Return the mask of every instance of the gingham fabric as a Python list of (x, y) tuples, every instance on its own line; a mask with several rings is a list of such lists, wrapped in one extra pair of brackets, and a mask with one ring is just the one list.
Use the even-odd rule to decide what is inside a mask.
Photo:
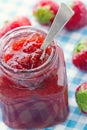
[[(65, 59), (66, 63), (67, 74), (68, 80), (68, 85), (69, 103), (69, 108), (70, 110), (69, 115), (66, 121), (62, 123), (52, 127), (43, 129), (44, 130), (87, 130), (87, 115), (84, 114), (79, 111), (75, 98), (75, 91), (77, 86), (82, 83), (86, 81), (87, 81), (87, 72), (83, 72), (74, 67), (71, 60), (72, 56), (72, 53), (74, 48), (79, 41), (83, 39), (87, 38), (87, 27), (83, 27), (85, 28), (71, 32), (67, 31), (64, 29), (60, 32), (59, 36), (56, 37), (56, 38), (59, 42), (64, 52)], [(0, 0), (0, 26), (4, 25), (3, 24), (3, 21), (7, 20), (14, 17), (14, 16), (19, 15), (27, 15), (31, 20), (33, 25), (36, 26), (40, 27), (42, 26), (37, 23), (32, 15), (32, 9), (34, 5), (37, 0), (4, 0)], [(3, 123), (2, 118), (2, 112), (0, 108), (0, 130), (12, 130), (12, 129), (8, 127)], [(64, 0), (64, 2), (69, 4), (70, 0)], [(83, 0), (83, 1), (87, 6), (87, 0)], [(59, 3), (63, 0), (54, 0), (57, 1)], [(44, 26), (43, 29), (46, 29)]]

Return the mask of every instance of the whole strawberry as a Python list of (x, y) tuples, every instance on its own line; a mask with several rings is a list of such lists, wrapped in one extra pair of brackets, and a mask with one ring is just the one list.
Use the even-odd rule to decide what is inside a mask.
[(12, 20), (7, 22), (4, 26), (4, 28), (3, 26), (0, 30), (0, 38), (6, 33), (11, 30), (17, 27), (28, 25), (31, 25), (31, 23), (29, 19), (25, 16), (18, 16), (20, 17), (16, 17), (16, 18)]
[(77, 104), (78, 104), (80, 110), (85, 113), (87, 114), (87, 82), (83, 83), (77, 87), (75, 94)]
[(41, 0), (34, 6), (33, 13), (39, 23), (45, 25), (50, 25), (54, 19), (55, 16), (57, 12), (59, 7), (57, 3), (52, 0)]
[(85, 40), (80, 42), (79, 42), (75, 48), (72, 56), (72, 62), (75, 66), (81, 70), (87, 71), (87, 41)]
[(85, 5), (82, 1), (78, 0), (73, 0), (72, 5), (71, 3), (71, 7), (74, 12), (74, 14), (70, 20), (66, 25), (66, 29), (70, 30), (74, 30), (79, 29), (87, 25), (87, 9)]

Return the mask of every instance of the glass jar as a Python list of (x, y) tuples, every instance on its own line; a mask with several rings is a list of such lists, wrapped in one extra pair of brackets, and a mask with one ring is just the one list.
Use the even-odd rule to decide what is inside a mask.
[(26, 37), (36, 32), (36, 31), (42, 34), (42, 35), (46, 35), (46, 33), (38, 29), (31, 27), (25, 26), (27, 27), (20, 27), (9, 32), (0, 40), (1, 49), (0, 52), (1, 57), (0, 64), (0, 102), (2, 110), (3, 120), (9, 127), (16, 129), (25, 129), (27, 128), (32, 129), (45, 128), (59, 123), (65, 121), (69, 112), (68, 101), (68, 89), (66, 72), (66, 68), (64, 59), (63, 52), (59, 45), (54, 40), (54, 47), (47, 61), (40, 66), (36, 68), (28, 70), (17, 70), (8, 66), (3, 60), (2, 56), (4, 52), (4, 49), (10, 44), (17, 39), (19, 39), (25, 36)]

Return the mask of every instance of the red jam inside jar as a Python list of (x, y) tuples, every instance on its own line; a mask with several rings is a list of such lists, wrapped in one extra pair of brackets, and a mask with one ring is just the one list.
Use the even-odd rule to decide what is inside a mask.
[[(38, 32), (35, 33), (30, 35), (30, 37), (26, 37), (20, 38), (21, 39), (14, 41), (10, 46), (10, 44), (5, 48), (3, 56), (4, 60), (4, 62), (12, 68), (21, 69), (19, 70), (31, 69), (35, 68), (41, 65), (47, 60), (51, 53), (51, 48), (49, 47), (44, 51), (40, 49), (41, 45), (42, 44), (44, 40), (44, 36), (43, 36)], [(43, 58), (42, 56), (41, 58), (42, 54), (44, 54)]]
[(31, 27), (20, 27), (6, 34), (1, 40), (1, 53), (0, 74), (0, 101), (2, 106), (2, 110), (3, 120), (9, 127), (16, 129), (26, 129), (26, 128), (30, 129), (45, 128), (56, 124), (64, 121), (67, 117), (69, 111), (68, 104), (68, 89), (66, 71), (64, 58), (62, 50), (54, 41), (51, 44), (47, 49), (43, 51), (40, 48), (45, 38), (46, 34), (46, 33), (38, 29), (35, 29)]

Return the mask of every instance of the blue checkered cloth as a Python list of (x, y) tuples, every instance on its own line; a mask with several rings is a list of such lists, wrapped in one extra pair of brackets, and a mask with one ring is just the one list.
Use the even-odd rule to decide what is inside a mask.
[[(79, 41), (83, 39), (87, 38), (87, 27), (82, 28), (82, 29), (71, 32), (68, 31), (64, 29), (61, 32), (56, 38), (61, 46), (64, 52), (65, 59), (66, 63), (66, 66), (68, 79), (69, 99), (69, 106), (70, 110), (69, 115), (66, 121), (62, 123), (52, 127), (43, 129), (44, 130), (87, 130), (87, 115), (84, 114), (79, 111), (75, 98), (75, 91), (77, 86), (82, 83), (86, 81), (87, 83), (87, 73), (79, 70), (73, 65), (71, 60), (72, 58), (72, 53), (74, 48)], [(17, 15), (27, 15), (31, 20), (33, 25), (35, 26), (39, 26), (41, 25), (37, 24), (33, 16), (32, 15), (32, 10), (33, 6), (37, 0), (30, 0), (32, 1), (26, 0), (23, 1), (19, 0), (0, 0), (0, 26), (2, 26), (4, 21), (8, 19), (12, 18)], [(2, 120), (2, 113), (0, 108), (0, 130), (12, 130), (5, 125)], [(57, 2), (61, 2), (63, 0), (56, 0)], [(66, 3), (71, 1), (69, 0), (65, 0)], [(84, 0), (85, 4), (87, 4), (86, 0)]]

